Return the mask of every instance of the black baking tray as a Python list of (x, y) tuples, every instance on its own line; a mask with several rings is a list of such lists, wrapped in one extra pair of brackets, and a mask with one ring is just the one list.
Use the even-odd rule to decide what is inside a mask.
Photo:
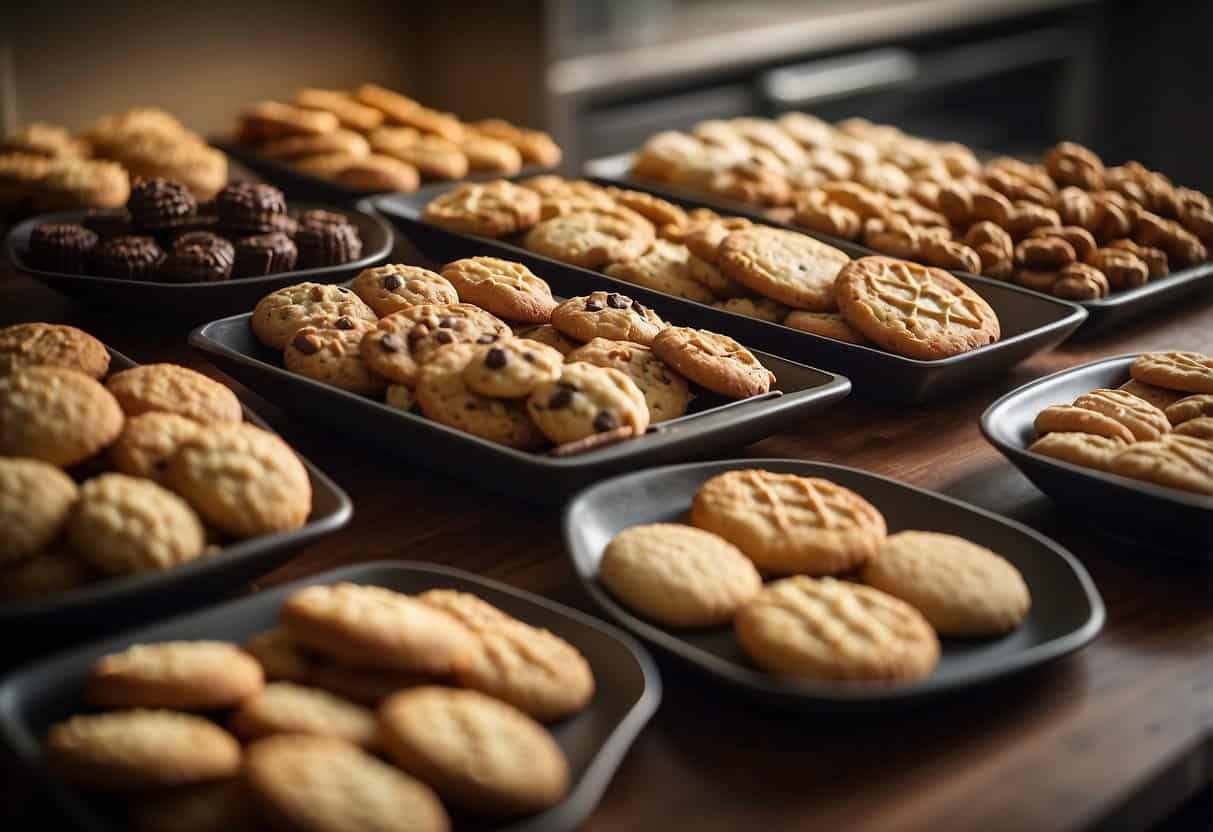
[(1076, 465), (1026, 450), (1037, 437), (1033, 420), (1048, 405), (1069, 404), (1080, 395), (1096, 388), (1116, 388), (1130, 379), (1129, 368), (1137, 354), (1102, 359), (1055, 373), (1022, 386), (998, 399), (983, 414), (980, 427), (985, 437), (1037, 487), (1067, 509), (1081, 514), (1092, 526), (1183, 558), (1213, 559), (1213, 497), (1179, 490)]
[[(991, 304), (999, 317), (1003, 333), (1001, 341), (959, 355), (932, 361), (915, 360), (879, 349), (842, 342), (662, 293), (539, 255), (511, 243), (447, 231), (421, 220), (426, 204), (450, 186), (433, 186), (411, 194), (378, 197), (368, 201), (373, 208), (393, 221), (425, 257), (442, 263), (477, 254), (493, 255), (522, 262), (566, 296), (584, 294), (597, 289), (616, 289), (650, 306), (671, 321), (728, 334), (748, 346), (848, 375), (859, 395), (891, 401), (914, 403), (935, 399), (990, 380), (1030, 356), (1060, 344), (1081, 324), (1087, 313), (1073, 303), (1043, 296), (1002, 282), (967, 275), (962, 278)], [(851, 255), (862, 256), (855, 246), (843, 243), (838, 247)], [(679, 204), (690, 207), (695, 203), (677, 198)]]
[[(874, 710), (922, 704), (959, 694), (1061, 658), (1089, 644), (1100, 633), (1106, 616), (1102, 599), (1083, 566), (1063, 547), (1032, 529), (967, 503), (853, 468), (788, 459), (742, 459), (658, 468), (619, 476), (581, 492), (564, 510), (563, 536), (575, 570), (588, 594), (612, 619), (668, 655), (717, 682), (761, 702), (803, 710)], [(1017, 567), (1031, 591), (1032, 606), (1024, 622), (1013, 633), (994, 639), (970, 640), (943, 639), (940, 663), (929, 677), (913, 683), (856, 685), (783, 680), (754, 668), (737, 643), (731, 627), (684, 630), (666, 629), (632, 613), (601, 586), (596, 577), (604, 548), (617, 533), (629, 527), (654, 522), (684, 522), (695, 492), (708, 479), (728, 470), (757, 468), (831, 480), (862, 495), (883, 513), (891, 533), (908, 529), (936, 531), (963, 536), (996, 551)]]
[(383, 263), (393, 249), (394, 237), (391, 227), (379, 217), (352, 209), (334, 208), (329, 204), (293, 202), (289, 206), (293, 214), (310, 209), (321, 209), (343, 214), (358, 228), (363, 244), (363, 255), (357, 260), (337, 266), (294, 270), (265, 276), (204, 283), (173, 283), (133, 280), (46, 271), (32, 266), (27, 259), (30, 232), (35, 226), (45, 223), (79, 223), (88, 212), (79, 210), (40, 215), (17, 224), (7, 235), (7, 255), (14, 267), (53, 289), (84, 303), (100, 305), (120, 315), (153, 315), (155, 319), (168, 319), (180, 323), (195, 323), (250, 308), (271, 291), (300, 282), (336, 283), (345, 281), (364, 269)]
[[(85, 639), (139, 620), (195, 606), (216, 595), (238, 587), (278, 566), (311, 542), (346, 525), (353, 514), (352, 503), (344, 491), (308, 460), (299, 456), (309, 475), (313, 496), (312, 512), (303, 526), (295, 530), (266, 535), (229, 544), (220, 552), (161, 572), (104, 579), (80, 588), (40, 598), (0, 602), (0, 626), (22, 637), (9, 639), (0, 651), (0, 667), (11, 663), (14, 658), (53, 645)], [(129, 357), (111, 349), (110, 373), (138, 366)], [(246, 421), (269, 430), (268, 425), (246, 406), (243, 414)]]
[(512, 587), (451, 568), (411, 562), (383, 561), (368, 563), (315, 575), (259, 594), (135, 630), (21, 668), (0, 682), (0, 736), (19, 762), (45, 786), (58, 809), (75, 829), (102, 832), (124, 828), (83, 794), (49, 775), (43, 764), (42, 740), (49, 725), (81, 709), (82, 692), (90, 667), (98, 657), (138, 644), (183, 639), (219, 639), (244, 644), (250, 636), (276, 626), (280, 607), (287, 596), (301, 587), (345, 581), (375, 585), (406, 593), (442, 588), (472, 593), (525, 622), (551, 631), (575, 646), (587, 660), (595, 676), (595, 695), (584, 711), (549, 727), (569, 762), (571, 790), (561, 803), (544, 812), (523, 819), (474, 822), (474, 828), (504, 832), (562, 832), (576, 828), (592, 813), (630, 746), (657, 709), (662, 695), (661, 680), (651, 656), (628, 635), (588, 615)]
[[(1087, 317), (1074, 335), (1083, 339), (1097, 336), (1196, 294), (1213, 289), (1213, 261), (1182, 269), (1136, 288), (1115, 292), (1102, 299), (1075, 302), (1087, 311)], [(844, 249), (856, 256), (874, 255), (879, 253), (863, 245), (786, 223), (779, 223), (770, 219), (754, 206), (679, 188), (673, 185), (630, 175), (633, 153), (625, 153), (586, 162), (583, 169), (588, 177), (601, 183), (643, 190), (663, 197), (695, 201), (700, 204), (806, 233)], [(1053, 298), (1050, 294), (1024, 289), (1047, 298)], [(955, 273), (967, 279), (972, 276), (964, 272)]]
[(710, 394), (700, 394), (683, 417), (663, 422), (644, 435), (566, 458), (515, 450), (371, 399), (284, 370), (280, 353), (261, 345), (249, 326), (250, 313), (213, 321), (194, 330), (188, 341), (224, 371), (270, 401), (358, 437), (362, 437), (407, 460), (468, 479), (487, 488), (544, 501), (563, 501), (576, 489), (623, 470), (709, 456), (756, 441), (791, 426), (848, 395), (851, 383), (845, 378), (762, 353), (756, 355), (778, 378), (772, 393), (731, 402)]

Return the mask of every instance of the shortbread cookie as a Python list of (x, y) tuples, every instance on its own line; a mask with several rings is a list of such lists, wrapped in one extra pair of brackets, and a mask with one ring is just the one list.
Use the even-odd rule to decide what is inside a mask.
[(96, 379), (103, 378), (109, 369), (110, 357), (105, 345), (87, 333), (72, 326), (43, 323), (23, 323), (0, 328), (0, 376), (7, 376), (19, 368), (35, 365), (51, 365), (77, 370)]
[(1172, 351), (1168, 352), (1145, 353), (1137, 357), (1130, 366), (1130, 373), (1134, 379), (1170, 389), (1194, 393), (1213, 393), (1213, 357), (1193, 352)]
[(550, 324), (544, 324), (537, 326), (531, 326), (516, 328), (515, 335), (520, 339), (531, 340), (552, 347), (566, 356), (580, 345), (580, 343), (566, 336)]
[(1113, 418), (1097, 411), (1068, 405), (1053, 405), (1045, 408), (1037, 414), (1034, 423), (1035, 431), (1042, 436), (1052, 432), (1076, 432), (1094, 434), (1129, 443), (1135, 441), (1133, 433), (1125, 425)]
[(842, 315), (838, 313), (792, 310), (782, 322), (785, 326), (837, 340), (860, 345), (870, 345), (868, 339), (850, 325)]
[(598, 337), (635, 342), (649, 346), (656, 334), (666, 327), (665, 322), (652, 310), (622, 294), (595, 290), (589, 295), (571, 298), (561, 303), (553, 310), (551, 323), (560, 332), (579, 341), (586, 342)]
[(425, 304), (454, 304), (460, 300), (454, 287), (441, 275), (421, 267), (399, 264), (389, 264), (364, 270), (353, 280), (350, 287), (378, 316), (383, 317), (405, 308)]
[(1213, 417), (1203, 416), (1183, 422), (1173, 431), (1178, 435), (1193, 437), (1208, 441), (1213, 439)]
[(1135, 440), (1153, 440), (1170, 431), (1171, 426), (1163, 411), (1131, 393), (1121, 390), (1097, 389), (1081, 395), (1074, 400), (1074, 406), (1100, 413), (1114, 419), (1129, 429)]
[(363, 357), (362, 344), (365, 337), (375, 329), (370, 322), (342, 316), (327, 326), (305, 326), (296, 331), (285, 347), (282, 361), (287, 370), (356, 394), (376, 396), (386, 389), (386, 381), (382, 374)]
[(241, 750), (237, 741), (223, 729), (203, 717), (169, 711), (135, 709), (92, 715), (80, 715), (51, 726), (46, 738), (46, 761), (51, 769), (70, 783), (108, 791), (129, 791), (204, 782), (234, 775), (241, 766)]
[(78, 489), (73, 480), (53, 465), (35, 459), (0, 457), (0, 566), (23, 560), (44, 549), (61, 535), (78, 495)]
[(882, 348), (917, 360), (934, 360), (965, 352), (997, 341), (1002, 333), (996, 313), (982, 297), (960, 280), (943, 270), (885, 257), (865, 257), (845, 265), (839, 273), (835, 289), (840, 310), (851, 326)]
[(1114, 438), (1086, 432), (1076, 432), (1056, 431), (1045, 434), (1033, 442), (1027, 450), (1077, 465), (1102, 470), (1108, 470), (1113, 456), (1129, 444), (1124, 438)]
[(715, 476), (704, 483), (694, 497), (690, 514), (693, 525), (714, 533), (738, 547), (761, 570), (769, 573), (826, 575), (846, 572), (874, 556), (886, 535), (885, 520), (878, 510), (855, 492), (823, 479), (757, 470), (736, 470)]
[(346, 287), (313, 283), (300, 283), (276, 291), (264, 297), (256, 306), (251, 321), (252, 329), (260, 341), (267, 346), (280, 350), (284, 349), (296, 331), (305, 326), (321, 326), (330, 325), (341, 317), (374, 322), (378, 315), (352, 291)]
[(106, 386), (116, 399), (128, 418), (149, 412), (161, 412), (174, 413), (204, 424), (241, 422), (243, 418), (243, 409), (235, 394), (226, 386), (202, 374), (179, 365), (163, 363), (142, 365), (114, 374), (106, 381)]
[(597, 270), (609, 264), (631, 260), (640, 256), (655, 240), (655, 232), (652, 223), (627, 208), (618, 207), (611, 209), (581, 210), (544, 220), (527, 233), (522, 245), (529, 250), (560, 261), (584, 268)]
[(169, 460), (176, 451), (181, 442), (197, 433), (202, 427), (200, 423), (175, 413), (149, 411), (127, 420), (121, 434), (109, 449), (108, 455), (111, 463), (118, 472), (132, 476), (150, 479), (163, 485), (165, 479)]
[(478, 644), (474, 634), (453, 617), (407, 596), (381, 587), (339, 583), (334, 585), (317, 585), (296, 591), (285, 600), (281, 612), (282, 625), (293, 638), (307, 647), (352, 667), (444, 675), (465, 666), (474, 659)]
[(449, 263), (442, 270), (442, 276), (454, 286), (461, 301), (475, 305), (505, 320), (529, 323), (547, 323), (556, 304), (548, 283), (535, 275), (523, 264), (492, 257), (469, 257)]
[(1204, 416), (1213, 416), (1213, 394), (1199, 394), (1183, 397), (1165, 408), (1165, 414), (1172, 425), (1177, 426), (1186, 421)]
[(386, 379), (411, 386), (416, 384), (420, 368), (442, 347), (453, 344), (483, 345), (496, 343), (510, 336), (509, 327), (490, 313), (474, 305), (462, 304), (426, 304), (407, 308), (381, 319), (377, 326), (364, 337), (360, 347), (362, 358), (374, 372)]
[(908, 603), (922, 614), (942, 637), (975, 638), (997, 636), (1015, 629), (1026, 616), (1031, 603), (1029, 590), (1018, 570), (1005, 559), (988, 549), (961, 537), (925, 531), (904, 531), (888, 537), (878, 553), (861, 568), (860, 577), (866, 583)]
[(718, 626), (731, 622), (738, 609), (756, 596), (762, 587), (761, 577), (750, 560), (736, 547), (716, 535), (691, 526), (659, 523), (629, 528), (615, 536), (605, 550), (599, 568), (598, 579), (629, 608), (663, 625), (677, 628)]
[(97, 578), (97, 573), (76, 555), (55, 548), (42, 551), (30, 558), (16, 563), (11, 562), (0, 568), (0, 599), (17, 600), (37, 598), (74, 589), (89, 583)]
[(1114, 456), (1109, 469), (1114, 473), (1181, 490), (1213, 495), (1213, 443), (1190, 436), (1169, 434), (1156, 441), (1134, 443)]
[(542, 726), (513, 706), (475, 691), (426, 686), (396, 694), (383, 704), (380, 711), (384, 743), (389, 758), (406, 771), (432, 785), (446, 803), (477, 814), (524, 815), (547, 809), (561, 800), (569, 788), (569, 767), (559, 746)]
[(739, 610), (734, 623), (735, 634), (744, 651), (760, 668), (777, 675), (809, 680), (858, 682), (908, 682), (928, 676), (939, 660), (940, 647), (936, 634), (923, 615), (908, 604), (874, 588), (828, 578), (817, 579), (800, 575), (769, 583), (757, 597)]
[(495, 398), (525, 398), (540, 384), (560, 378), (564, 357), (560, 352), (537, 342), (508, 337), (498, 343), (476, 347), (463, 373), (463, 381), (475, 393)]
[(214, 832), (219, 829), (228, 832), (258, 832), (263, 829), (260, 811), (253, 805), (242, 780), (238, 776), (230, 778), (143, 793), (128, 807), (131, 827), (139, 832)]
[(748, 297), (739, 297), (713, 303), (713, 307), (748, 317), (773, 323), (781, 323), (789, 313), (789, 308), (768, 298)]
[(247, 748), (243, 777), (252, 798), (262, 812), (282, 828), (312, 832), (348, 832), (355, 829), (379, 832), (450, 832), (450, 822), (441, 803), (428, 786), (344, 740), (331, 737), (284, 734), (260, 739)]
[(840, 270), (850, 259), (845, 253), (802, 233), (765, 226), (753, 226), (729, 234), (718, 246), (716, 261), (725, 275), (752, 290), (792, 307), (823, 312), (833, 311), (836, 307), (834, 284)]
[(470, 688), (508, 702), (536, 719), (546, 722), (557, 721), (582, 710), (593, 696), (595, 683), (589, 664), (574, 646), (546, 629), (538, 628), (510, 616), (470, 593), (439, 589), (425, 592), (418, 596), (418, 600), (447, 612), (468, 627), (480, 639), (480, 648), (474, 661), (456, 670), (455, 681), (461, 686)]
[[(493, 398), (474, 392), (464, 378), (479, 348), (468, 344), (455, 344), (441, 348), (419, 372), (415, 392), (420, 409), (430, 419), (497, 443), (524, 450), (535, 450), (544, 443), (543, 436), (529, 417), (521, 401)], [(501, 341), (502, 346), (514, 339)], [(492, 349), (491, 345), (479, 349)]]
[(652, 352), (662, 361), (693, 382), (715, 393), (736, 399), (767, 393), (776, 380), (774, 374), (767, 370), (749, 350), (727, 336), (708, 331), (681, 327), (667, 327), (652, 340)]
[(378, 744), (378, 727), (376, 714), (368, 708), (345, 700), (326, 691), (277, 680), (267, 685), (259, 692), (243, 700), (232, 715), (228, 724), (233, 733), (246, 742), (275, 734), (301, 734), (335, 737), (367, 749), (374, 749)]
[(1130, 379), (1118, 388), (1140, 398), (1163, 411), (1185, 396), (1182, 392), (1175, 391), (1142, 382), (1135, 379)]
[(643, 434), (648, 426), (648, 408), (642, 392), (628, 376), (619, 371), (582, 362), (565, 364), (559, 379), (537, 386), (527, 401), (527, 409), (533, 421), (547, 438), (559, 445), (623, 427), (630, 427), (635, 435)]
[(687, 381), (658, 358), (650, 348), (637, 343), (596, 338), (569, 352), (565, 358), (568, 363), (580, 361), (617, 370), (628, 376), (643, 393), (648, 410), (650, 424), (679, 417), (686, 412), (692, 395)]
[(0, 456), (36, 458), (60, 467), (69, 467), (90, 458), (113, 442), (121, 432), (124, 419), (122, 411), (112, 394), (95, 379), (78, 371), (60, 367), (34, 366), (20, 369), (5, 377), (0, 377)]
[(107, 708), (133, 707), (201, 711), (231, 708), (260, 693), (264, 686), (264, 677), (261, 666), (252, 656), (233, 644), (221, 641), (173, 641), (151, 644), (141, 644), (102, 657), (93, 664), (85, 688), (85, 699), (92, 705)]
[(638, 257), (606, 266), (603, 273), (623, 281), (675, 296), (703, 303), (712, 303), (716, 296), (705, 286), (690, 276), (689, 259), (691, 255), (686, 246), (657, 238), (646, 252)]
[(540, 220), (540, 196), (533, 191), (504, 180), (497, 180), (487, 183), (469, 183), (461, 185), (429, 202), (424, 211), (423, 220), (445, 229), (459, 233), (498, 238), (531, 228)]

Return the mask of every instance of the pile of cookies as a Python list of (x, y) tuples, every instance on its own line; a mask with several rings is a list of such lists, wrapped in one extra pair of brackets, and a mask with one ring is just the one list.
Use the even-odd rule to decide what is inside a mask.
[(311, 88), (298, 89), (291, 103), (264, 101), (250, 105), (240, 116), (236, 140), (253, 146), (259, 155), (289, 164), (300, 171), (358, 191), (415, 191), (422, 181), (455, 180), (474, 174), (516, 175), (527, 164), (555, 167), (561, 161), (561, 150), (547, 133), (519, 127), (498, 118), (466, 123), (451, 114), (429, 109), (415, 100), (375, 84), (364, 84), (352, 92)]
[(51, 770), (72, 784), (98, 792), (127, 796), (131, 824), (143, 830), (282, 828), (286, 829), (447, 831), (451, 825), (446, 809), (478, 816), (516, 817), (538, 813), (560, 802), (571, 787), (568, 761), (544, 724), (580, 713), (594, 696), (595, 681), (590, 666), (576, 648), (550, 631), (529, 625), (470, 593), (437, 588), (412, 596), (376, 586), (344, 583), (303, 588), (286, 597), (280, 612), (280, 628), (255, 635), (245, 649), (224, 641), (179, 641), (137, 645), (95, 661), (82, 693), (92, 711), (52, 725), (46, 736), (46, 759)]
[(658, 523), (624, 529), (606, 547), (599, 568), (598, 581), (627, 607), (660, 626), (677, 629), (732, 627), (738, 644), (755, 665), (768, 673), (798, 680), (883, 683), (908, 682), (929, 676), (940, 658), (940, 638), (997, 638), (1019, 627), (1030, 607), (1030, 593), (1019, 571), (1001, 556), (965, 538), (930, 531), (903, 531), (889, 535), (881, 512), (858, 493), (827, 480), (754, 469), (731, 471), (708, 479), (693, 496), (688, 524)]
[(218, 282), (290, 271), (342, 265), (361, 257), (362, 242), (358, 228), (343, 214), (312, 208), (292, 217), (282, 192), (267, 184), (243, 181), (223, 187), (213, 204), (200, 207), (185, 183), (165, 178), (136, 179), (124, 208), (91, 210), (80, 223), (46, 223), (35, 226), (29, 236), (28, 258), (32, 267), (57, 273), (86, 274), (120, 279), (177, 283)]
[(1137, 357), (1130, 366), (1131, 379), (1118, 389), (1097, 389), (1081, 395), (1069, 405), (1053, 405), (1042, 410), (1034, 420), (1038, 437), (1027, 450), (1078, 465), (1189, 492), (1213, 495), (1213, 357), (1193, 352), (1148, 352)]
[(533, 451), (555, 444), (554, 453), (571, 453), (645, 433), (649, 425), (684, 415), (692, 398), (692, 386), (734, 400), (767, 393), (776, 379), (747, 349), (724, 335), (668, 325), (651, 309), (619, 293), (598, 292), (559, 301), (545, 282), (520, 263), (488, 257), (472, 257), (448, 263), (440, 274), (415, 266), (393, 264), (363, 271), (348, 288), (307, 283), (281, 289), (264, 297), (252, 314), (251, 327), (262, 344), (282, 352), (286, 369), (357, 394), (384, 398), (389, 406), (407, 411), (417, 407), (430, 419), (503, 445)]
[(196, 200), (211, 200), (227, 181), (227, 156), (211, 147), (164, 110), (139, 108), (103, 117), (77, 136), (64, 127), (35, 122), (0, 139), (0, 211), (24, 209), (35, 213), (76, 208), (112, 208), (125, 204), (133, 177), (167, 177), (186, 184)]
[(311, 513), (310, 476), (291, 448), (276, 435), (244, 421), (241, 405), (231, 390), (201, 374), (174, 364), (145, 365), (109, 374), (110, 353), (95, 338), (71, 326), (27, 322), (0, 329), (0, 598), (27, 598), (62, 592), (98, 579), (164, 570), (216, 552), (220, 543), (298, 528)]

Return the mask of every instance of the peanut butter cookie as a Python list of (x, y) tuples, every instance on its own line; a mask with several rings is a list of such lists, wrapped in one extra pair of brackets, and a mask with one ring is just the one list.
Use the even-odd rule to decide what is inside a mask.
[(1112, 458), (1129, 443), (1122, 438), (1114, 438), (1086, 432), (1078, 432), (1055, 431), (1046, 434), (1037, 439), (1028, 447), (1029, 451), (1058, 459), (1075, 465), (1102, 470), (1109, 470)]
[(1132, 431), (1126, 426), (1112, 417), (1098, 411), (1069, 405), (1053, 405), (1045, 408), (1038, 413), (1034, 422), (1035, 431), (1042, 436), (1052, 432), (1077, 432), (1093, 434), (1119, 440), (1128, 443), (1135, 441)]
[(374, 749), (378, 744), (378, 727), (376, 715), (371, 709), (345, 700), (325, 691), (278, 680), (266, 685), (262, 690), (243, 699), (229, 720), (229, 727), (238, 738), (249, 741), (276, 734), (300, 734), (335, 737), (367, 749)]
[(1213, 495), (1213, 442), (1189, 436), (1169, 434), (1158, 440), (1134, 443), (1115, 455), (1110, 464), (1111, 473), (1143, 480), (1167, 487), (1203, 494)]
[(1169, 389), (1193, 393), (1213, 393), (1213, 357), (1194, 352), (1172, 351), (1141, 354), (1130, 366), (1130, 374), (1135, 379)]
[(1171, 426), (1163, 411), (1131, 393), (1120, 390), (1098, 389), (1082, 395), (1075, 399), (1074, 406), (1103, 414), (1114, 419), (1129, 429), (1135, 440), (1153, 440), (1170, 431)]
[(1192, 437), (1207, 441), (1213, 440), (1213, 417), (1203, 416), (1185, 421), (1175, 428), (1174, 432), (1178, 435)]
[(1129, 393), (1143, 400), (1164, 411), (1170, 406), (1184, 397), (1182, 392), (1175, 391), (1142, 382), (1131, 378), (1129, 381), (1121, 385), (1119, 389)]
[(711, 391), (730, 398), (738, 399), (767, 393), (776, 379), (749, 350), (727, 336), (707, 331), (681, 327), (670, 327), (663, 330), (653, 339), (652, 348), (655, 355), (676, 371), (695, 383)]
[(1165, 413), (1173, 426), (1177, 426), (1186, 421), (1204, 416), (1213, 416), (1213, 394), (1199, 394), (1183, 397), (1165, 408)]

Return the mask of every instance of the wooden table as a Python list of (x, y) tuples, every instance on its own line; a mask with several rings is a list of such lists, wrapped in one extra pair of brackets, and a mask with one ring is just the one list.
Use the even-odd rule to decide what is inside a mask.
[[(1113, 540), (1057, 509), (980, 437), (977, 418), (997, 396), (1043, 374), (1097, 358), (1148, 349), (1177, 348), (1213, 352), (1213, 299), (1206, 295), (1101, 340), (1064, 346), (967, 395), (923, 407), (878, 406), (850, 399), (825, 414), (740, 452), (752, 456), (803, 458), (848, 464), (956, 496), (1028, 523), (1066, 545), (1087, 565), (1107, 605), (1107, 626), (1099, 640), (1077, 655), (1018, 679), (919, 710), (856, 717), (795, 714), (761, 708), (663, 662), (665, 697), (662, 707), (626, 759), (586, 829), (596, 832), (625, 829), (768, 830), (794, 829), (1039, 830), (1146, 827), (1158, 821), (1208, 784), (1208, 731), (1213, 722), (1213, 570)], [(422, 470), (249, 395), (247, 400), (292, 443), (346, 489), (357, 507), (349, 527), (316, 543), (260, 583), (265, 586), (341, 565), (384, 558), (445, 562), (592, 611), (577, 587), (561, 543), (557, 510), (540, 510)], [(223, 377), (185, 346), (183, 330), (156, 331), (157, 321), (122, 321), (84, 309), (4, 267), (0, 275), (0, 321), (45, 320), (79, 324), (140, 363), (171, 359)]]

